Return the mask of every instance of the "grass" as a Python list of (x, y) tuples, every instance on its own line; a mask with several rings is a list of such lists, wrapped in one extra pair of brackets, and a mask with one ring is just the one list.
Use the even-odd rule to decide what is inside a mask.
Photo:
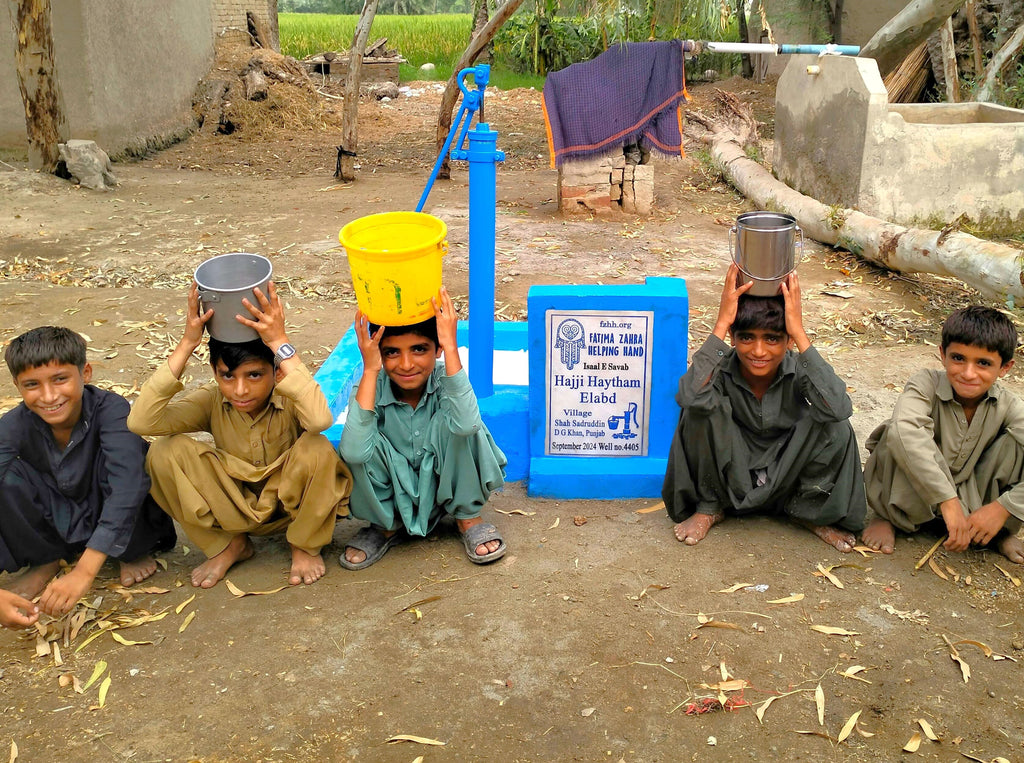
[[(377, 15), (372, 24), (369, 41), (387, 36), (389, 48), (397, 49), (409, 62), (400, 66), (400, 79), (404, 81), (423, 79), (418, 70), (423, 63), (433, 63), (436, 68), (432, 79), (446, 81), (468, 43), (472, 24), (470, 14), (434, 14), (421, 16)], [(328, 50), (343, 51), (351, 45), (358, 15), (343, 15), (280, 13), (279, 24), (282, 53), (299, 59)], [(511, 72), (493, 67), (490, 85), (503, 89), (522, 87), (542, 88), (544, 78)]]

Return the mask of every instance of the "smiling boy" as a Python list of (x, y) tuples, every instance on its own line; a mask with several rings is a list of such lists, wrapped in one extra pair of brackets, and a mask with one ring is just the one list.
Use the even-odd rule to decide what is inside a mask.
[[(190, 574), (193, 587), (213, 588), (234, 564), (251, 557), (255, 550), (249, 536), (285, 532), (291, 550), (290, 585), (313, 583), (327, 572), (320, 549), (331, 541), (337, 515), (345, 515), (351, 476), (322, 432), (334, 422), (324, 394), (287, 340), (283, 307), (272, 282), (266, 295), (254, 289), (255, 303), (243, 300), (252, 317), (236, 319), (258, 332), (259, 340), (235, 344), (209, 339), (210, 361), (215, 381), (177, 398), (183, 387), (179, 379), (200, 343), (213, 309), (201, 314), (196, 284), (189, 291), (186, 326), (181, 340), (166, 362), (143, 387), (128, 419), (129, 428), (142, 435), (163, 436), (152, 445), (147, 463), (153, 482), (153, 495), (160, 506), (182, 525), (188, 537), (209, 557)], [(213, 444), (198, 441), (186, 435), (195, 432), (212, 433)]]
[[(120, 561), (120, 582), (127, 587), (152, 575), (158, 569), (151, 552), (173, 546), (175, 538), (173, 525), (148, 496), (150, 482), (143, 467), (148, 444), (127, 429), (128, 403), (120, 396), (91, 385), (92, 367), (86, 360), (85, 339), (67, 328), (47, 326), (33, 329), (12, 340), (4, 356), (23, 402), (0, 419), (0, 570), (11, 573), (27, 566), (27, 570), (3, 586), (28, 601), (41, 594), (39, 608), (54, 617), (68, 612), (89, 589), (108, 556)], [(23, 626), (33, 611), (5, 594), (6, 620)], [(62, 559), (74, 563), (67, 573), (54, 579)]]
[(715, 327), (681, 380), (677, 401), (682, 409), (679, 426), (671, 446), (662, 495), (678, 540), (692, 546), (702, 540), (713, 526), (729, 516), (782, 513), (840, 551), (851, 552), (866, 513), (862, 473), (855, 436), (848, 420), (853, 408), (844, 383), (813, 347), (803, 327), (799, 283), (795, 272), (782, 284), (782, 297), (752, 297), (747, 294), (753, 283), (737, 286), (738, 267), (729, 266)]
[(351, 499), (351, 516), (370, 522), (351, 539), (340, 559), (341, 566), (355, 571), (377, 562), (404, 533), (425, 537), (445, 514), (454, 518), (468, 558), (477, 565), (494, 561), (504, 555), (507, 547), (495, 525), (483, 521), (480, 511), (492, 492), (503, 485), (506, 460), (481, 419), (477, 401), (461, 363), (456, 340), (457, 314), (444, 287), (433, 302), (436, 316), (416, 325), (395, 327), (373, 326), (361, 312), (356, 312), (355, 327), (364, 371), (349, 403), (349, 412), (338, 450), (352, 471), (354, 483)]
[(993, 547), (1016, 564), (1024, 563), (1024, 544), (1017, 535), (1024, 513), (1024, 402), (997, 383), (1011, 369), (1018, 336), (1011, 320), (996, 309), (970, 305), (951, 314), (943, 325), (939, 354), (944, 370), (921, 370), (908, 380), (890, 419), (874, 431), (866, 444), (870, 454), (865, 469), (867, 500), (875, 515), (862, 537), (867, 546), (888, 554), (894, 551), (896, 529), (911, 533), (940, 516), (949, 535), (943, 546), (950, 551), (963, 551), (973, 544)]

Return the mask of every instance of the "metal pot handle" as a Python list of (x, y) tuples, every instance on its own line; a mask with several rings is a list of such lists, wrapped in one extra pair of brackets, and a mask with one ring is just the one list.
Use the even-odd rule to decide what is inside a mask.
[(738, 228), (734, 224), (729, 230), (729, 246), (730, 256), (732, 260), (738, 264), (735, 246), (733, 242), (734, 236), (738, 235)]
[(802, 229), (799, 225), (795, 225), (795, 229), (799, 236), (799, 241), (796, 245), (800, 251), (800, 255), (799, 260), (795, 260), (795, 262), (802, 260), (804, 249), (804, 237)]
[(220, 295), (215, 292), (207, 292), (200, 290), (198, 292), (198, 296), (201, 302), (208, 303), (215, 303), (220, 301)]

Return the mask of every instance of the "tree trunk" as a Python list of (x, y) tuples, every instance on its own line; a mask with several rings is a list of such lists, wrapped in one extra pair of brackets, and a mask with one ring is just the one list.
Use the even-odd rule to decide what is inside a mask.
[(939, 231), (908, 228), (878, 219), (853, 210), (837, 210), (794, 190), (775, 178), (762, 166), (748, 157), (734, 133), (721, 129), (702, 139), (710, 145), (712, 156), (732, 184), (759, 207), (783, 211), (795, 216), (805, 235), (822, 243), (843, 248), (872, 263), (895, 271), (929, 273), (957, 278), (992, 299), (1024, 298), (1024, 273), (1021, 250), (976, 238), (949, 228)]
[(355, 181), (354, 160), (357, 154), (358, 137), (357, 132), (359, 92), (363, 56), (379, 0), (365, 0), (363, 8), (355, 29), (353, 40), (349, 53), (349, 64), (343, 94), (344, 99), (343, 110), (342, 144), (339, 148), (339, 159), (335, 176), (344, 181)]
[(1002, 69), (1024, 44), (1024, 23), (1015, 30), (1012, 35), (993, 57), (986, 72), (981, 86), (976, 95), (976, 101), (991, 101), (995, 83)]
[(19, 88), (24, 106), (28, 144), (29, 164), (32, 169), (52, 173), (56, 168), (59, 156), (58, 143), (67, 141), (69, 134), (55, 62), (51, 20), (50, 0), (9, 0), (8, 9), (14, 26), (16, 70)]
[(981, 76), (984, 69), (981, 38), (977, 16), (976, 0), (967, 0), (965, 11), (967, 18), (972, 48), (973, 72), (973, 78), (976, 82)]
[(927, 37), (939, 29), (958, 7), (962, 5), (965, 0), (912, 0), (894, 17), (881, 27), (861, 50), (860, 57), (875, 58), (882, 78), (888, 74)]
[(271, 48), (276, 52), (280, 53), (280, 38), (278, 12), (278, 0), (268, 0), (269, 28), (269, 43)]
[[(474, 23), (470, 38), (470, 41), (485, 27), (489, 19), (489, 13), (488, 0), (474, 0), (473, 15)], [(489, 42), (479, 56), (479, 60), (484, 63), (490, 63), (492, 59), (493, 49), (493, 45)]]
[[(745, 11), (746, 0), (737, 0), (737, 8), (738, 30), (740, 41), (744, 43), (749, 42), (747, 19), (746, 10)], [(752, 79), (754, 75), (754, 71), (751, 56), (748, 52), (741, 54), (742, 72), (742, 77), (748, 79)]]
[[(501, 27), (519, 7), (524, 0), (508, 0), (498, 9), (484, 27), (475, 35), (455, 66), (443, 93), (438, 118), (436, 134), (437, 151), (440, 152), (452, 124), (453, 110), (460, 92), (457, 83), (457, 75), (463, 69), (472, 65), (481, 51), (488, 45)], [(446, 156), (438, 174), (439, 179), (450, 179), (449, 158)]]
[(951, 16), (940, 29), (940, 37), (943, 69), (947, 99), (948, 103), (956, 103), (960, 101), (959, 76), (956, 57), (955, 42)]

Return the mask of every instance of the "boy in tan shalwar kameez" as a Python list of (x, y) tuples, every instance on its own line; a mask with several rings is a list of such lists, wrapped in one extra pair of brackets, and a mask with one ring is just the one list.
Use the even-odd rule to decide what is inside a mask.
[[(326, 571), (320, 550), (331, 541), (337, 515), (346, 515), (352, 476), (322, 432), (334, 422), (322, 391), (288, 342), (280, 299), (272, 282), (267, 296), (254, 289), (258, 307), (244, 301), (253, 318), (236, 318), (258, 332), (260, 340), (235, 345), (210, 339), (210, 353), (215, 381), (177, 398), (183, 388), (180, 377), (202, 338), (203, 330), (214, 311), (201, 314), (196, 285), (189, 292), (187, 326), (179, 344), (163, 366), (145, 383), (127, 421), (130, 429), (140, 435), (163, 436), (151, 446), (146, 464), (153, 483), (151, 492), (156, 502), (182, 526), (188, 536), (209, 558), (192, 572), (192, 585), (213, 588), (233, 564), (255, 553), (248, 535), (268, 535), (284, 530), (293, 553), (289, 584), (316, 582)], [(210, 432), (215, 444), (199, 442), (186, 435), (191, 432)]]

